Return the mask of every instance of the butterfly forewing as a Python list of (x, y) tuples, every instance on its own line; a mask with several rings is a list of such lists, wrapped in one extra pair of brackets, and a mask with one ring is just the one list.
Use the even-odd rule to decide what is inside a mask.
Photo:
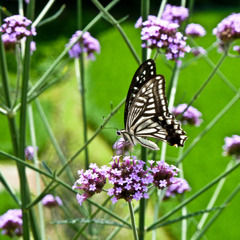
[(125, 107), (124, 117), (125, 129), (126, 127), (126, 123), (129, 110), (132, 103), (137, 94), (141, 88), (147, 81), (155, 76), (156, 76), (156, 67), (154, 62), (152, 59), (148, 59), (150, 60), (145, 61), (137, 70), (132, 80), (127, 96)]

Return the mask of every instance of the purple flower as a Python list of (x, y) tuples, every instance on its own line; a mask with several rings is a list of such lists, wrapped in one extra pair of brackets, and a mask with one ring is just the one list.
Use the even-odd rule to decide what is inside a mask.
[(156, 161), (157, 165), (155, 166), (151, 166), (149, 169), (150, 173), (151, 171), (153, 175), (153, 184), (159, 189), (165, 189), (163, 188), (170, 186), (173, 182), (174, 184), (174, 178), (178, 173), (180, 170), (173, 165), (170, 165), (163, 161)]
[(185, 179), (179, 178), (174, 178), (174, 183), (171, 184), (167, 189), (165, 193), (165, 197), (168, 198), (172, 196), (175, 196), (177, 194), (181, 194), (185, 192), (190, 190), (190, 187), (188, 183)]
[(179, 24), (188, 18), (189, 14), (189, 10), (187, 8), (180, 6), (176, 6), (168, 4), (165, 7), (164, 11), (162, 15), (162, 19), (166, 20), (170, 22), (178, 23)]
[(20, 209), (11, 209), (1, 216), (0, 217), (0, 229), (2, 229), (2, 235), (8, 235), (9, 237), (20, 236), (21, 236), (23, 231), (22, 228), (23, 221), (22, 220), (22, 210)]
[(116, 155), (124, 155), (128, 154), (129, 150), (130, 150), (134, 147), (133, 146), (130, 142), (126, 141), (125, 140), (122, 136), (118, 141), (114, 143), (113, 148), (114, 149), (116, 150)]
[(205, 49), (202, 47), (199, 46), (195, 48), (191, 48), (191, 53), (192, 51), (193, 55), (198, 56), (200, 54), (205, 55), (207, 53)]
[(26, 39), (27, 36), (35, 36), (36, 32), (35, 28), (31, 27), (29, 30), (29, 26), (33, 23), (30, 20), (23, 16), (19, 15), (13, 15), (13, 16), (5, 18), (0, 30), (2, 33), (2, 40), (7, 51), (15, 48), (15, 44), (21, 40), (22, 39)]
[(62, 200), (58, 196), (54, 197), (53, 195), (49, 194), (45, 196), (42, 200), (42, 204), (47, 207), (52, 208), (50, 207), (61, 206), (64, 204), (62, 204)]
[(224, 151), (224, 155), (226, 156), (231, 155), (229, 156), (233, 156), (239, 159), (240, 157), (240, 136), (238, 135), (234, 135), (231, 137), (227, 137), (223, 140), (225, 140), (225, 145), (223, 147)]
[(177, 62), (179, 61), (178, 58), (183, 58), (186, 52), (190, 52), (191, 48), (186, 44), (186, 38), (181, 33), (177, 31), (179, 26), (179, 24), (167, 21), (167, 20), (160, 19), (155, 16), (150, 15), (146, 21), (142, 23), (143, 27), (141, 33), (141, 39), (146, 41), (148, 43), (141, 46), (143, 47), (147, 47), (152, 49), (157, 48), (161, 49), (161, 50), (165, 51), (165, 55), (168, 60), (173, 60)]
[(240, 53), (240, 46), (239, 45), (235, 45), (234, 47), (233, 45), (233, 50), (239, 53)]
[(191, 23), (192, 24), (188, 24), (185, 30), (185, 34), (190, 36), (193, 37), (201, 37), (207, 34), (206, 33), (206, 32), (204, 28), (199, 24)]
[[(27, 148), (26, 146), (25, 153), (25, 158), (28, 160), (32, 160), (34, 156), (34, 147), (32, 146), (28, 146)], [(39, 148), (35, 149), (38, 150), (38, 149)]]
[(109, 181), (113, 183), (114, 186), (108, 194), (111, 196), (114, 194), (113, 203), (120, 199), (124, 199), (129, 202), (133, 200), (141, 200), (139, 199), (149, 196), (146, 194), (148, 184), (151, 183), (151, 177), (149, 173), (143, 169), (145, 163), (140, 160), (136, 160), (136, 157), (127, 157), (123, 158), (123, 162), (120, 162), (120, 158), (118, 157), (113, 157), (113, 161), (111, 163), (111, 169), (109, 172)]
[(213, 29), (213, 33), (220, 41), (220, 47), (224, 48), (225, 45), (230, 42), (236, 39), (239, 39), (240, 37), (240, 13), (234, 13), (225, 18), (218, 24), (216, 28)]
[(81, 37), (77, 43), (68, 51), (70, 58), (79, 58), (80, 54), (85, 53), (87, 53), (88, 58), (94, 60), (95, 58), (94, 54), (95, 52), (99, 53), (100, 51), (100, 45), (97, 39), (93, 38), (90, 34), (89, 32), (85, 32), (82, 34), (82, 31), (78, 30), (75, 34), (72, 35), (72, 37), (69, 42), (66, 46), (67, 47), (77, 40), (77, 38), (81, 35), (82, 35)]
[(180, 120), (183, 124), (187, 124), (187, 123), (191, 125), (198, 126), (201, 124), (202, 120), (202, 119), (199, 118), (202, 116), (201, 112), (200, 112), (195, 108), (191, 106), (185, 111), (186, 107), (187, 109), (187, 104), (183, 103), (185, 104), (181, 104), (176, 107), (175, 106), (172, 110), (172, 115), (173, 113), (176, 117), (180, 114), (184, 113)]
[(96, 193), (100, 193), (106, 183), (106, 179), (109, 175), (108, 170), (109, 172), (109, 167), (104, 166), (101, 168), (97, 168), (99, 167), (95, 164), (90, 164), (90, 169), (85, 171), (85, 173), (83, 170), (79, 171), (78, 170), (79, 178), (75, 183), (73, 187), (73, 189), (80, 189), (84, 191), (83, 195), (77, 194), (77, 200), (81, 206), (82, 202), (94, 195)]

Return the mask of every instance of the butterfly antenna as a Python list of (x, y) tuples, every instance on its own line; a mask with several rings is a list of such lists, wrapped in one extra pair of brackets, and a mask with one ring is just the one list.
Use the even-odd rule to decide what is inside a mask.
[[(120, 130), (115, 126), (112, 125), (112, 124), (108, 124), (112, 126), (110, 127), (106, 128), (108, 127), (103, 127), (103, 125), (101, 125), (101, 129), (111, 129)], [(106, 119), (103, 115), (103, 120), (107, 120)]]

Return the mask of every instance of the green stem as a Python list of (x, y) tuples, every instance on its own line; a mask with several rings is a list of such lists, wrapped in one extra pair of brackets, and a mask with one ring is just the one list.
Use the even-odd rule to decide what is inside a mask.
[[(212, 208), (213, 208), (214, 205), (220, 193), (225, 182), (226, 178), (222, 178), (219, 182), (210, 200), (206, 209), (208, 210)], [(199, 232), (203, 227), (209, 215), (209, 212), (207, 212), (203, 214), (197, 226), (197, 230), (193, 237), (194, 239), (199, 233)], [(233, 164), (232, 160), (227, 166), (225, 171), (229, 170), (233, 165)]]
[[(38, 162), (37, 149), (37, 145), (35, 131), (34, 121), (33, 114), (32, 106), (31, 103), (28, 107), (29, 119), (29, 123), (31, 139), (32, 144), (34, 151), (34, 156), (33, 158), (34, 164), (37, 168), (38, 166)], [(41, 239), (44, 238), (45, 234), (44, 217), (43, 208), (42, 203), (38, 203), (38, 212), (40, 225)], [(41, 183), (40, 174), (37, 172), (35, 172), (36, 178), (36, 191), (38, 195), (41, 193)]]
[(132, 202), (128, 202), (129, 210), (131, 219), (133, 234), (135, 240), (138, 240), (138, 236), (137, 231), (135, 220), (134, 212), (132, 204)]
[[(196, 240), (200, 239), (203, 235), (208, 229), (215, 221), (222, 212), (224, 209), (224, 207), (223, 207), (219, 209), (209, 221), (199, 234), (195, 238), (191, 238), (191, 240)], [(235, 189), (228, 197), (222, 205), (223, 206), (225, 206), (229, 204), (230, 202), (236, 195), (240, 190), (240, 183)]]
[(193, 200), (198, 197), (214, 185), (223, 178), (230, 174), (232, 172), (237, 169), (240, 164), (240, 162), (238, 162), (230, 169), (222, 173), (217, 177), (206, 185), (201, 189), (175, 207), (170, 211), (163, 216), (157, 221), (151, 225), (147, 227), (147, 231), (149, 231), (153, 229), (158, 227), (160, 223), (167, 219), (168, 218), (183, 207)]

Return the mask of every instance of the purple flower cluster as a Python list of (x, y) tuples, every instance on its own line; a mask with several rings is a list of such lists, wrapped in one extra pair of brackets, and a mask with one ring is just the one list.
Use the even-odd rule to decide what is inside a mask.
[(159, 189), (163, 189), (169, 186), (175, 182), (174, 179), (174, 178), (178, 173), (180, 170), (176, 167), (174, 165), (170, 165), (163, 161), (159, 161), (155, 162), (158, 164), (155, 166), (153, 166), (154, 161), (150, 160), (149, 163), (151, 164), (151, 168), (149, 168), (149, 171), (151, 171), (153, 178), (153, 185)]
[(190, 47), (186, 43), (186, 38), (181, 33), (177, 31), (179, 26), (177, 23), (170, 22), (166, 20), (160, 19), (155, 16), (150, 15), (146, 21), (142, 23), (143, 27), (141, 33), (141, 39), (147, 41), (147, 44), (143, 43), (142, 47), (148, 47), (152, 49), (155, 48), (159, 48), (165, 51), (165, 55), (168, 60), (173, 60), (180, 63), (178, 59), (184, 57), (185, 52), (190, 52)]
[(240, 37), (240, 13), (234, 13), (225, 18), (218, 24), (216, 28), (213, 29), (213, 34), (217, 36), (217, 38), (219, 38), (223, 45), (224, 44), (225, 44), (236, 39), (239, 39)]
[(83, 170), (78, 172), (80, 178), (74, 183), (73, 189), (81, 189), (85, 192), (81, 195), (77, 193), (77, 199), (80, 205), (82, 205), (82, 202), (96, 193), (100, 193), (102, 191), (107, 179), (110, 181), (108, 182), (114, 186), (108, 190), (108, 195), (112, 196), (112, 202), (115, 203), (120, 199), (124, 199), (124, 200), (129, 202), (133, 200), (139, 200), (142, 198), (149, 198), (148, 191), (148, 187), (151, 183), (159, 189), (165, 188), (169, 186), (175, 182), (174, 177), (178, 174), (179, 169), (172, 165), (169, 165), (163, 161), (157, 161), (155, 165), (155, 161), (151, 160), (149, 162), (151, 166), (145, 170), (144, 167), (145, 163), (141, 160), (137, 160), (136, 157), (132, 157), (128, 156), (124, 157), (122, 161), (120, 161), (120, 156), (115, 156), (110, 164), (111, 164), (111, 167), (104, 166), (99, 169), (96, 164), (91, 164), (91, 169), (84, 172)]
[(239, 45), (235, 45), (234, 47), (233, 45), (233, 50), (239, 53), (240, 53), (240, 46)]
[(100, 46), (99, 41), (91, 36), (89, 32), (84, 32), (82, 35), (82, 31), (78, 30), (75, 34), (72, 35), (72, 37), (69, 42), (66, 46), (67, 47), (73, 43), (74, 42), (75, 42), (78, 37), (81, 36), (81, 37), (77, 43), (70, 49), (68, 53), (71, 58), (79, 58), (80, 54), (85, 53), (87, 53), (88, 58), (94, 60), (95, 58), (94, 54), (95, 52), (99, 53), (100, 51)]
[(191, 23), (192, 24), (188, 24), (185, 30), (185, 34), (190, 36), (193, 37), (201, 37), (206, 35), (206, 32), (204, 28), (199, 24)]
[(62, 202), (61, 198), (58, 196), (55, 197), (51, 194), (49, 194), (45, 196), (42, 200), (42, 204), (47, 207), (50, 208), (57, 206), (61, 206), (63, 205)]
[(177, 194), (183, 194), (185, 192), (190, 190), (190, 187), (188, 183), (185, 179), (179, 178), (174, 178), (174, 183), (170, 185), (167, 189), (165, 193), (165, 198), (170, 198), (168, 197), (175, 196)]
[(11, 209), (1, 216), (0, 217), (0, 229), (2, 229), (2, 235), (7, 235), (10, 237), (21, 236), (23, 231), (22, 226), (23, 222), (22, 217), (22, 210), (20, 209)]
[(185, 111), (186, 107), (187, 109), (187, 104), (185, 103), (183, 104), (181, 104), (176, 107), (175, 106), (172, 110), (172, 114), (176, 115), (174, 116), (176, 117), (184, 112), (184, 113), (180, 120), (183, 124), (188, 124), (196, 126), (199, 126), (203, 120), (199, 118), (202, 116), (202, 113), (200, 112), (195, 108), (191, 106)]
[(85, 192), (84, 193), (83, 195), (77, 194), (77, 199), (80, 205), (82, 205), (82, 202), (94, 195), (96, 193), (100, 193), (106, 183), (106, 179), (108, 176), (109, 167), (103, 166), (100, 168), (95, 164), (90, 164), (90, 169), (85, 171), (85, 173), (83, 169), (78, 171), (79, 178), (75, 183), (73, 187), (73, 189), (81, 189)]
[(205, 49), (202, 47), (199, 46), (195, 48), (191, 48), (191, 52), (192, 52), (194, 56), (197, 56), (201, 54), (204, 55), (207, 53)]
[(112, 167), (109, 173), (109, 182), (115, 186), (112, 188), (108, 189), (108, 195), (113, 196), (112, 201), (114, 204), (120, 199), (124, 199), (129, 202), (133, 200), (139, 200), (142, 198), (149, 198), (147, 191), (149, 191), (147, 187), (153, 180), (152, 175), (149, 174), (147, 170), (146, 172), (143, 167), (145, 163), (140, 160), (136, 160), (136, 157), (131, 158), (126, 156), (121, 163), (119, 158), (121, 157), (117, 156), (113, 157), (113, 161), (110, 163)]
[(162, 19), (166, 20), (170, 22), (178, 23), (179, 24), (188, 18), (189, 14), (189, 10), (187, 8), (180, 6), (176, 6), (168, 4), (165, 7), (165, 8), (162, 15)]
[(227, 137), (223, 140), (225, 140), (225, 145), (223, 147), (224, 151), (224, 155), (226, 156), (228, 155), (233, 156), (237, 158), (240, 158), (240, 136), (238, 135), (234, 135), (231, 137)]
[[(29, 28), (29, 27), (32, 23), (30, 20), (23, 16), (19, 15), (13, 15), (13, 16), (5, 18), (4, 21), (5, 23), (1, 26), (0, 30), (2, 33), (2, 40), (7, 51), (15, 48), (15, 44), (20, 40), (22, 39), (26, 39), (27, 36), (34, 36), (36, 35), (36, 31), (34, 27)], [(31, 48), (32, 51), (34, 51), (34, 48)], [(34, 47), (33, 44), (32, 47)]]
[[(26, 146), (25, 153), (25, 158), (28, 160), (32, 160), (34, 156), (34, 147), (32, 146), (28, 146), (27, 148)], [(38, 151), (38, 148), (37, 149)]]
[(114, 143), (113, 148), (114, 149), (116, 150), (116, 153), (114, 154), (119, 155), (126, 155), (130, 152), (128, 151), (131, 150), (133, 146), (130, 142), (126, 141), (125, 140), (122, 136), (119, 140)]

